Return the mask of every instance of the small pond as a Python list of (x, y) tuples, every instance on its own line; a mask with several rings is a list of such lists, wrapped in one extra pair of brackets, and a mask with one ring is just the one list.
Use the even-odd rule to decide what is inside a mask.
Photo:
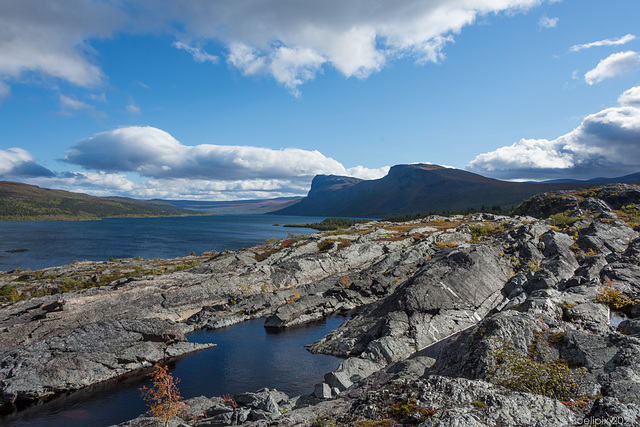
[[(256, 391), (265, 387), (277, 389), (291, 396), (313, 393), (314, 384), (321, 381), (325, 373), (334, 370), (342, 361), (335, 357), (310, 354), (303, 346), (313, 343), (337, 327), (345, 320), (341, 316), (302, 326), (279, 331), (266, 330), (263, 326), (264, 319), (251, 320), (234, 326), (213, 331), (203, 330), (188, 334), (189, 342), (216, 343), (218, 347), (189, 355), (170, 364), (172, 375), (180, 379), (179, 388), (183, 398), (189, 398), (203, 395), (208, 397)], [(9, 414), (0, 415), (0, 426), (96, 427), (113, 425), (136, 417), (148, 410), (141, 398), (139, 388), (149, 383), (145, 376), (139, 375), (118, 382), (110, 381)]]

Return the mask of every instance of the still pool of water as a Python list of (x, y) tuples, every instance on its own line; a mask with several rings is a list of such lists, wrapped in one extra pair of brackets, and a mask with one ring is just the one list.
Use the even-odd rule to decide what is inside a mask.
[[(277, 389), (291, 396), (313, 393), (314, 384), (321, 381), (325, 373), (336, 369), (342, 360), (331, 356), (310, 354), (303, 346), (313, 343), (341, 324), (344, 318), (334, 317), (326, 320), (281, 331), (265, 330), (263, 319), (252, 320), (234, 326), (213, 331), (201, 330), (188, 335), (189, 341), (204, 343), (217, 343), (217, 347), (184, 357), (170, 365), (173, 376), (180, 379), (179, 388), (183, 398), (189, 398), (203, 395), (209, 397), (258, 390), (265, 387)], [(0, 425), (10, 427), (42, 426), (53, 427), (97, 427), (113, 425), (136, 417), (148, 410), (140, 395), (140, 387), (149, 383), (145, 376), (137, 376), (117, 383), (113, 381), (98, 385), (10, 414), (0, 416)]]

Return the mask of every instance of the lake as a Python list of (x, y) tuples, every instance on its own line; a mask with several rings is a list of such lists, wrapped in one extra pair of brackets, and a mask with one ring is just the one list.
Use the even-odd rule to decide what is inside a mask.
[[(337, 327), (345, 320), (341, 317), (334, 317), (326, 320), (280, 331), (264, 330), (264, 319), (251, 320), (237, 325), (212, 331), (200, 330), (188, 335), (189, 341), (198, 342), (217, 343), (217, 347), (189, 355), (170, 365), (173, 376), (180, 379), (178, 386), (183, 397), (188, 398), (203, 395), (209, 397), (256, 391), (264, 387), (275, 388), (292, 396), (313, 393), (314, 384), (321, 382), (325, 373), (336, 369), (341, 360), (331, 356), (310, 354), (303, 346), (313, 343)], [(37, 426), (58, 427), (97, 427), (113, 425), (137, 417), (148, 409), (141, 397), (139, 388), (150, 383), (146, 377), (138, 376), (117, 383), (113, 381), (90, 387), (8, 415), (0, 415), (0, 425), (11, 427), (33, 427)]]
[(35, 270), (48, 267), (67, 264), (75, 260), (105, 261), (111, 258), (118, 259), (133, 257), (152, 258), (173, 258), (187, 255), (192, 251), (197, 254), (212, 250), (221, 251), (225, 249), (234, 250), (259, 244), (270, 238), (284, 238), (291, 232), (298, 234), (316, 233), (313, 229), (280, 227), (272, 224), (303, 224), (321, 221), (325, 217), (311, 217), (276, 215), (227, 215), (221, 216), (168, 217), (156, 218), (112, 218), (93, 221), (0, 221), (0, 271), (9, 271), (18, 268)]
[[(267, 215), (229, 215), (216, 216), (107, 219), (96, 221), (56, 221), (0, 222), (0, 270), (11, 270), (18, 267), (32, 270), (69, 263), (75, 260), (104, 260), (134, 257), (153, 258), (170, 258), (213, 250), (234, 250), (259, 244), (270, 238), (284, 238), (291, 232), (298, 234), (315, 233), (313, 229), (280, 227), (273, 224), (302, 224), (321, 221), (325, 217), (310, 217)], [(181, 380), (179, 386), (183, 397), (214, 396), (257, 390), (264, 387), (275, 388), (291, 396), (312, 393), (314, 384), (322, 380), (324, 373), (334, 370), (341, 361), (335, 357), (309, 354), (303, 345), (313, 343), (341, 324), (344, 319), (336, 318), (278, 332), (263, 329), (264, 319), (248, 321), (238, 325), (213, 331), (196, 331), (187, 337), (192, 342), (215, 342), (218, 347), (187, 356), (171, 364), (173, 375)], [(97, 385), (0, 417), (0, 426), (42, 426), (55, 427), (106, 426), (137, 417), (147, 409), (138, 389), (149, 381), (143, 374), (117, 382), (112, 381)]]

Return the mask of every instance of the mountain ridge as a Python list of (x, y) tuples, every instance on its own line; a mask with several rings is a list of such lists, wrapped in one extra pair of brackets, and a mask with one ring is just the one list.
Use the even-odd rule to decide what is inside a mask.
[[(442, 212), (457, 212), (489, 206), (498, 206), (502, 208), (514, 206), (539, 193), (556, 190), (565, 190), (593, 186), (600, 182), (560, 182), (534, 183), (502, 181), (463, 170), (428, 164), (393, 165), (385, 177), (374, 180), (362, 180), (355, 178), (332, 175), (318, 175), (313, 179), (311, 189), (306, 197), (298, 203), (273, 213), (278, 214), (326, 216), (367, 217), (369, 218), (414, 215)], [(631, 174), (629, 178), (640, 178), (639, 174)], [(611, 178), (612, 182), (628, 182)]]

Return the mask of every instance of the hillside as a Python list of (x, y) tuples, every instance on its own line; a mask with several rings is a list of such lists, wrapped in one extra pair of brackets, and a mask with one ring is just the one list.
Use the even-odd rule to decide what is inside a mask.
[(174, 206), (165, 202), (155, 201), (145, 201), (121, 197), (99, 197), (59, 190), (47, 189), (21, 183), (5, 181), (0, 181), (0, 220), (86, 220), (113, 217), (141, 217), (195, 215), (199, 213)]
[(274, 213), (297, 215), (340, 216), (373, 218), (424, 215), (431, 213), (454, 212), (493, 207), (510, 208), (539, 193), (550, 191), (594, 186), (593, 182), (551, 183), (522, 183), (502, 181), (461, 170), (426, 164), (394, 165), (385, 177), (375, 180), (363, 180), (347, 177), (319, 175), (314, 178), (309, 195), (298, 203)]

